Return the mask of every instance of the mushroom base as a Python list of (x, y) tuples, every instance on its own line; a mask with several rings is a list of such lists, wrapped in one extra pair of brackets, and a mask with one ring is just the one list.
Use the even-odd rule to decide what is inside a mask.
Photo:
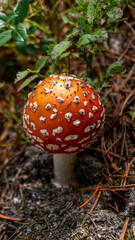
[(53, 158), (54, 170), (54, 179), (52, 180), (53, 184), (57, 187), (69, 187), (69, 185), (73, 185), (75, 182), (75, 173), (74, 171), (76, 158), (76, 154), (54, 154)]

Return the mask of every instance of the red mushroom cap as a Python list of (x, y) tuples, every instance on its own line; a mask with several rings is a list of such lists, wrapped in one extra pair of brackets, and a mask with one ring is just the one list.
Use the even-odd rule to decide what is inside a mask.
[(43, 148), (46, 152), (51, 153), (75, 153), (83, 150), (95, 142), (100, 132), (104, 122), (104, 109), (99, 96), (90, 85), (86, 83), (82, 80), (73, 75), (60, 74), (62, 75), (51, 75), (46, 79), (40, 82), (33, 91), (29, 94), (27, 102), (24, 109), (23, 118), (23, 125), (26, 133), (32, 142)]

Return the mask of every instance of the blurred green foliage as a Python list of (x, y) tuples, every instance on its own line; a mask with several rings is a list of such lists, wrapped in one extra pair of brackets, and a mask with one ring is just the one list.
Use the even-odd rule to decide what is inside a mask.
[[(15, 48), (26, 63), (26, 72), (18, 73), (15, 82), (25, 79), (19, 89), (21, 90), (37, 78), (44, 78), (51, 74), (63, 71), (70, 72), (69, 65), (71, 64), (65, 64), (66, 59), (71, 62), (78, 58), (82, 59), (87, 64), (87, 70), (82, 77), (87, 78), (87, 81), (91, 82), (89, 74), (91, 72), (93, 56), (95, 55), (97, 51), (104, 51), (100, 44), (108, 40), (108, 33), (115, 33), (115, 24), (120, 21), (124, 21), (123, 15), (123, 11), (131, 1), (119, 0), (100, 0), (102, 1), (94, 0), (91, 1), (87, 0), (78, 0), (72, 1), (68, 0), (62, 1), (52, 1), (54, 0), (44, 2), (43, 0), (36, 1), (24, 0), (20, 0), (16, 5), (16, 1), (4, 1), (3, 6), (3, 12), (0, 13), (0, 46), (10, 47)], [(124, 69), (121, 61), (116, 61), (103, 71), (102, 76), (102, 81), (100, 88), (108, 84), (108, 79), (118, 73), (123, 73)], [(35, 69), (29, 67), (29, 60), (35, 62)], [(63, 3), (66, 7), (65, 8), (61, 7)], [(92, 84), (96, 86), (96, 82)]]

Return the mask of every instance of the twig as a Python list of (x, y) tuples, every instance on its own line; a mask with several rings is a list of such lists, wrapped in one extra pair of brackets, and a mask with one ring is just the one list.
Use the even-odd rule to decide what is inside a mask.
[(117, 192), (119, 190), (114, 191), (116, 190), (113, 190), (109, 187), (104, 186), (105, 189), (114, 193), (124, 200), (126, 203), (129, 203), (129, 200), (121, 195)]
[(91, 200), (96, 194), (100, 188), (101, 184), (101, 183), (100, 181), (96, 189), (90, 198), (84, 203), (79, 207), (81, 208), (88, 204)]
[(19, 218), (13, 218), (15, 217), (6, 216), (2, 214), (0, 214), (0, 218), (8, 220), (17, 221), (23, 221), (25, 219)]
[(1, 235), (0, 236), (0, 240), (2, 240), (6, 232), (7, 228), (7, 226), (5, 226), (3, 230), (1, 231), (3, 231)]
[(124, 56), (130, 47), (131, 43), (133, 42), (135, 37), (132, 37), (132, 38), (128, 44), (128, 46), (127, 47), (118, 59), (119, 62)]
[(14, 240), (18, 233), (19, 232), (20, 232), (25, 228), (27, 224), (25, 222), (25, 224), (19, 227), (8, 239), (9, 240)]
[[(104, 136), (102, 136), (101, 139), (101, 145), (102, 151), (103, 153), (105, 148), (106, 149), (105, 145)], [(103, 156), (108, 173), (109, 171), (109, 167), (105, 154), (103, 154)]]
[(122, 132), (118, 139), (111, 145), (113, 146), (111, 146), (104, 152), (103, 157), (107, 154), (112, 147), (113, 147), (119, 142), (123, 135), (123, 132)]
[(113, 210), (114, 208), (114, 211), (118, 213), (119, 214), (120, 214), (119, 210), (115, 208), (115, 207), (108, 203), (108, 206), (112, 208)]
[(119, 170), (113, 161), (110, 155), (107, 153), (107, 156), (110, 161), (112, 169), (113, 168), (118, 174)]
[(125, 85), (130, 79), (134, 72), (135, 68), (135, 63), (134, 63), (126, 78), (124, 81), (124, 78), (119, 89), (120, 90), (122, 90)]
[[(77, 195), (77, 191), (78, 191), (81, 202), (82, 202), (82, 197), (80, 193), (79, 183), (77, 182), (76, 182), (74, 190), (75, 196), (76, 201), (79, 207), (80, 207), (80, 203), (79, 203)], [(83, 213), (84, 211), (84, 209), (82, 208)], [(87, 206), (84, 207), (87, 209)]]
[[(78, 182), (75, 183), (74, 192), (75, 198), (78, 206), (80, 206), (77, 195), (78, 186)], [(84, 211), (83, 208), (82, 211)]]
[[(130, 188), (135, 187), (135, 184), (130, 184), (128, 185), (124, 185), (120, 186), (122, 185), (114, 186), (109, 186), (108, 189), (112, 189), (110, 190), (114, 191), (112, 190), (117, 191), (123, 191), (128, 189), (126, 188)], [(90, 187), (92, 188), (88, 187), (85, 187), (87, 188), (80, 188), (81, 192), (82, 191), (86, 190), (87, 192), (87, 190), (92, 191), (96, 189), (95, 187)], [(106, 189), (103, 184), (100, 188), (100, 190), (105, 191)]]
[(135, 38), (135, 32), (131, 25), (126, 21), (123, 22), (131, 29), (131, 30)]
[(105, 175), (107, 174), (103, 173), (103, 175), (109, 184), (111, 186), (112, 186), (112, 182), (111, 181), (108, 177), (108, 176)]
[(122, 116), (125, 106), (126, 105), (128, 101), (132, 96), (133, 95), (135, 94), (135, 88), (134, 90), (130, 92), (130, 93), (126, 98), (122, 105), (121, 110), (119, 114), (119, 116)]
[[(130, 175), (126, 176), (124, 173), (124, 175), (118, 174), (113, 174), (115, 175), (111, 175), (110, 178), (116, 177), (125, 178), (123, 177), (131, 178), (135, 178), (135, 175)], [(109, 177), (109, 176), (108, 175), (108, 177)]]
[(123, 133), (122, 145), (121, 150), (121, 156), (123, 156), (123, 153), (126, 139), (126, 123), (124, 121), (123, 130), (124, 128)]
[[(118, 59), (120, 55), (112, 51), (107, 49), (107, 50), (108, 51), (103, 53), (110, 58), (112, 58), (115, 59), (113, 58)], [(127, 61), (128, 60), (132, 62), (135, 62), (135, 58), (131, 57), (128, 55), (124, 55), (124, 57)]]
[(124, 240), (125, 235), (129, 221), (129, 217), (128, 217), (125, 222), (124, 225), (122, 232), (120, 236), (119, 240)]
[[(116, 126), (114, 126), (113, 131), (113, 142), (115, 142), (117, 138), (117, 130)], [(114, 154), (116, 155), (117, 150), (116, 145), (114, 147)], [(116, 165), (116, 156), (115, 157), (114, 155), (114, 161)]]
[(90, 215), (97, 204), (99, 200), (101, 193), (101, 192), (100, 190), (95, 201), (92, 207), (89, 212), (88, 212), (84, 218), (85, 219)]
[[(126, 159), (120, 156), (119, 155), (109, 151), (108, 154), (123, 160), (127, 160)], [(103, 152), (102, 149), (95, 148), (93, 147), (89, 147), (89, 149), (95, 151), (103, 153), (101, 152)]]
[(125, 166), (125, 174), (123, 175), (125, 175), (124, 179), (122, 179), (121, 185), (123, 186), (124, 185), (125, 187), (126, 183), (126, 182), (130, 169), (131, 166), (135, 160), (135, 157), (133, 157), (130, 163), (126, 163)]

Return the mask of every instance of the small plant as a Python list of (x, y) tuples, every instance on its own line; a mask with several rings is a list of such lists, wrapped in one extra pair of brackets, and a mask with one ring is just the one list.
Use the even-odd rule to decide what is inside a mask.
[[(36, 54), (39, 49), (43, 52), (40, 58), (36, 63), (35, 69), (29, 69), (18, 73), (15, 82), (25, 79), (19, 88), (21, 90), (37, 78), (44, 78), (56, 72), (62, 71), (63, 59), (70, 59), (71, 62), (74, 59), (80, 59), (84, 60), (87, 66), (87, 71), (80, 77), (85, 77), (89, 82), (91, 81), (90, 72), (91, 74), (93, 56), (98, 52), (104, 50), (102, 43), (108, 39), (108, 35), (110, 32), (114, 32), (114, 27), (116, 22), (123, 21), (122, 16), (123, 16), (122, 1), (108, 0), (103, 1), (93, 0), (91, 1), (77, 0), (64, 12), (59, 14), (65, 25), (70, 26), (66, 36), (59, 43), (56, 36), (50, 39), (51, 29), (43, 27), (37, 22), (33, 20), (34, 16), (38, 19), (40, 12), (42, 18), (42, 0), (38, 7), (35, 1), (35, 7), (32, 12), (29, 8), (29, 0), (21, 0), (7, 15), (4, 13), (0, 13), (0, 47), (14, 41), (16, 49), (23, 54), (26, 50), (29, 55)], [(108, 84), (108, 79), (118, 73), (123, 71), (122, 62), (118, 61), (112, 64), (106, 69), (104, 71), (102, 75), (102, 82), (100, 88)], [(35, 38), (34, 33), (38, 27), (42, 32), (46, 33), (46, 38), (38, 41)], [(51, 18), (54, 14), (55, 10), (59, 4), (57, 0), (52, 11)], [(44, 74), (39, 73), (44, 66), (46, 70)], [(67, 66), (66, 71), (70, 72)], [(29, 22), (29, 27), (25, 24)], [(33, 37), (33, 41), (30, 41), (32, 37)], [(35, 45), (32, 43), (36, 41)], [(59, 67), (61, 64), (61, 71)], [(29, 11), (29, 17), (27, 15)]]
[(28, 12), (28, 10), (29, 0), (21, 0), (18, 5), (7, 14), (0, 12), (0, 31), (1, 29), (0, 38), (0, 46), (2, 46), (4, 45), (12, 39), (15, 41), (16, 47), (21, 43), (26, 44), (27, 36), (26, 29), (24, 25), (23, 24), (25, 18)]
[(132, 230), (127, 230), (126, 237), (125, 235), (125, 240), (134, 240), (134, 234)]
[(129, 110), (129, 114), (131, 118), (132, 121), (135, 122), (135, 104), (134, 106), (130, 106)]

